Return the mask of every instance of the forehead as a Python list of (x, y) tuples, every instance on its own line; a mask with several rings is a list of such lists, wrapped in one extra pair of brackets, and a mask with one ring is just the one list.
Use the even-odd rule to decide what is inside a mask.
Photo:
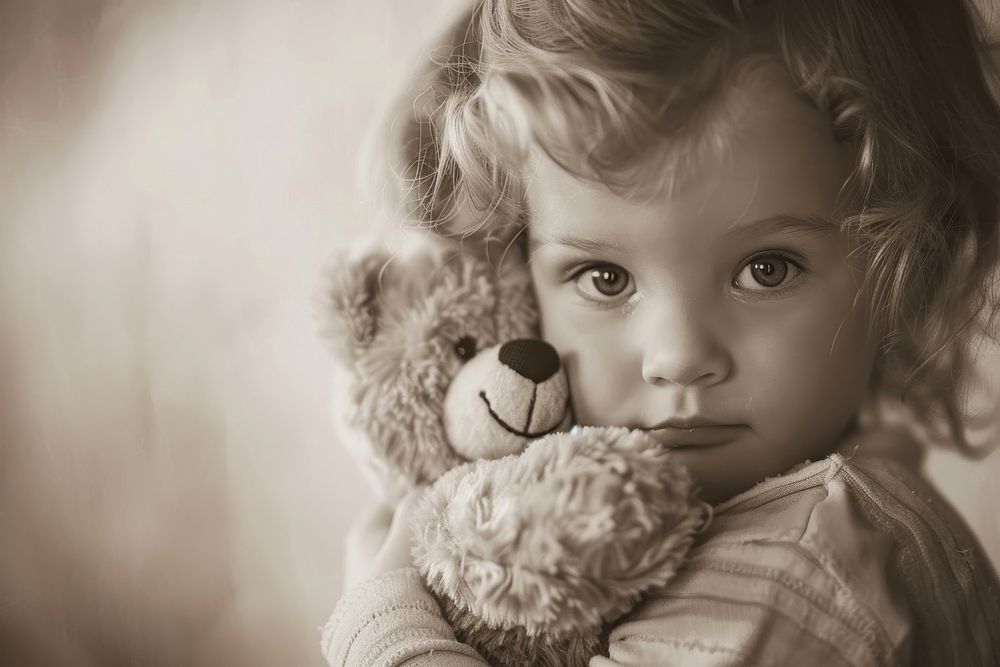
[(717, 224), (738, 225), (745, 220), (786, 215), (831, 218), (844, 206), (844, 187), (854, 158), (852, 149), (834, 140), (830, 119), (796, 94), (783, 76), (750, 76), (738, 80), (720, 102), (713, 121), (701, 131), (705, 136), (663, 142), (663, 159), (651, 161), (651, 170), (640, 177), (667, 187), (656, 187), (625, 194), (604, 184), (575, 178), (543, 155), (536, 156), (527, 196), (532, 218), (530, 230), (535, 243), (560, 234), (567, 228), (577, 229), (596, 226), (612, 232), (623, 220), (661, 222), (710, 219)]

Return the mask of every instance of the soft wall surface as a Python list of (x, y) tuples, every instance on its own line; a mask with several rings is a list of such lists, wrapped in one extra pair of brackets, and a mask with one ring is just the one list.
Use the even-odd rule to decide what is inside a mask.
[[(357, 177), (356, 166), (366, 134), (388, 99), (406, 80), (428, 42), (464, 0), (242, 0), (64, 0), (0, 3), (0, 530), (0, 663), (21, 665), (319, 665), (318, 632), (341, 592), (344, 531), (373, 500), (352, 462), (345, 458), (328, 425), (329, 365), (314, 332), (311, 297), (325, 257), (379, 220), (377, 188)], [(993, 490), (1000, 467), (1000, 454), (975, 464), (944, 454), (932, 458), (933, 477), (968, 515), (995, 559), (1000, 558), (1000, 533)]]
[(311, 301), (321, 265), (329, 253), (374, 221), (375, 207), (356, 175), (359, 152), (372, 120), (413, 69), (422, 46), (449, 20), (456, 2), (203, 1), (35, 1), (0, 5), (0, 392), (0, 663), (22, 665), (321, 665), (318, 629), (341, 593), (345, 527), (372, 498), (332, 437), (328, 419), (330, 365), (315, 335)]

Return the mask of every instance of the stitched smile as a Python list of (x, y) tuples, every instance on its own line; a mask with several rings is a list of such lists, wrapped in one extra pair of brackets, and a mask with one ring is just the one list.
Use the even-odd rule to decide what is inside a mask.
[[(569, 405), (569, 399), (567, 398), (566, 406), (558, 421), (551, 428), (533, 433), (526, 430), (520, 430), (515, 428), (502, 419), (493, 409), (484, 391), (480, 391), (479, 395), (485, 404), (492, 418), (507, 431), (518, 436), (532, 438), (540, 437), (551, 433), (557, 430), (565, 420), (566, 412)], [(526, 426), (530, 425), (530, 422), (534, 407), (537, 390), (537, 385), (533, 390), (531, 401), (529, 407)]]

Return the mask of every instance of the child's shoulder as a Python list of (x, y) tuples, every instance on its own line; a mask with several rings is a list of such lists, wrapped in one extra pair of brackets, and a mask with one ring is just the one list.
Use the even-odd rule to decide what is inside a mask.
[[(865, 526), (873, 522), (882, 526), (881, 514), (895, 515), (900, 506), (908, 506), (913, 513), (922, 514), (937, 502), (938, 496), (923, 480), (916, 467), (894, 458), (855, 449), (850, 455), (838, 451), (819, 461), (802, 463), (784, 474), (769, 478), (715, 507), (715, 519), (703, 542), (803, 541), (810, 533), (834, 531), (838, 533)], [(920, 489), (919, 497), (913, 497), (912, 489)]]
[[(984, 590), (999, 596), (996, 573), (971, 530), (950, 503), (924, 478), (915, 462), (885, 455), (887, 451), (865, 446), (852, 448), (851, 454), (835, 453), (820, 461), (803, 464), (781, 476), (770, 479), (716, 507), (716, 518), (699, 545), (700, 553), (719, 554), (752, 547), (767, 551), (766, 558), (773, 559), (778, 550), (810, 559), (814, 567), (860, 597), (896, 598), (903, 594), (916, 604), (930, 603), (935, 591), (950, 590), (957, 596), (977, 596)], [(964, 590), (974, 580), (982, 584), (978, 590)], [(916, 580), (928, 582), (930, 587), (910, 586)], [(863, 436), (868, 440), (880, 437), (877, 433)], [(901, 582), (910, 588), (898, 590)]]
[[(818, 559), (825, 560), (822, 553), (843, 551), (845, 545), (855, 542), (872, 543), (888, 540), (896, 551), (912, 549), (926, 550), (928, 544), (939, 544), (948, 549), (963, 551), (978, 545), (974, 536), (962, 518), (920, 472), (920, 456), (900, 455), (899, 433), (875, 431), (862, 436), (821, 461), (803, 463), (783, 475), (769, 479), (715, 507), (716, 518), (701, 543), (714, 546), (734, 542), (795, 542), (801, 547), (816, 551)], [(861, 557), (867, 563), (872, 559), (869, 549)], [(890, 439), (898, 442), (884, 445)]]
[(683, 570), (612, 632), (612, 654), (638, 651), (650, 662), (674, 660), (686, 664), (705, 654), (730, 656), (733, 661), (769, 664), (907, 664), (915, 654), (927, 657), (927, 664), (993, 664), (1000, 641), (1000, 591), (994, 571), (970, 531), (948, 504), (913, 468), (894, 458), (858, 453), (851, 456), (838, 453), (770, 479), (716, 507), (716, 518), (692, 549)]

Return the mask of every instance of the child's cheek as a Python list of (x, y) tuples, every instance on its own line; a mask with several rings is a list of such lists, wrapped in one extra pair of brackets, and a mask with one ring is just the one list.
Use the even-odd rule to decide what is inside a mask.
[(836, 439), (850, 423), (867, 394), (875, 355), (875, 346), (866, 334), (863, 304), (852, 308), (853, 290), (831, 289), (800, 302), (797, 308), (785, 310), (782, 316), (772, 320), (767, 332), (742, 351), (740, 382), (747, 393), (753, 397), (752, 424), (765, 443), (780, 449), (788, 447), (787, 460), (823, 457), (836, 446)]
[(543, 308), (543, 336), (558, 351), (568, 373), (574, 414), (578, 423), (592, 425), (618, 425), (624, 423), (627, 406), (627, 388), (630, 380), (629, 373), (638, 374), (635, 364), (628, 363), (625, 357), (627, 346), (623, 341), (618, 320), (604, 312), (572, 309), (550, 304), (557, 307)]

